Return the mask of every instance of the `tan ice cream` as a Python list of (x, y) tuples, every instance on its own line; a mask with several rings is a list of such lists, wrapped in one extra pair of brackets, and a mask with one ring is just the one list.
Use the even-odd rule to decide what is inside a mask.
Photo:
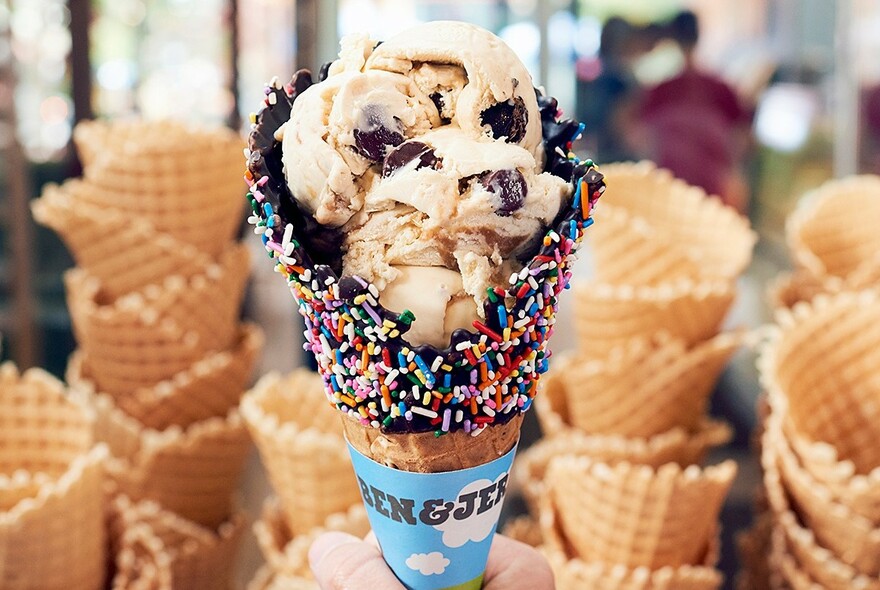
[[(293, 105), (289, 122), (280, 131), (287, 182), (298, 203), (322, 224), (343, 229), (343, 274), (363, 277), (382, 291), (382, 303), (393, 311), (413, 310), (417, 319), (407, 337), (414, 343), (444, 344), (455, 327), (470, 327), (488, 287), (503, 283), (512, 271), (522, 267), (515, 259), (528, 251), (556, 216), (571, 187), (564, 179), (543, 172), (542, 124), (530, 76), (513, 51), (492, 33), (462, 22), (434, 22), (415, 27), (378, 45), (364, 35), (344, 38), (340, 58), (329, 67), (327, 79), (306, 89)], [(442, 279), (449, 290), (429, 293), (442, 271), (451, 271)], [(442, 313), (455, 300), (456, 317), (444, 321)], [(460, 295), (464, 292), (472, 298), (466, 313)], [(433, 268), (428, 281), (418, 267)], [(424, 296), (421, 313), (412, 304)]]

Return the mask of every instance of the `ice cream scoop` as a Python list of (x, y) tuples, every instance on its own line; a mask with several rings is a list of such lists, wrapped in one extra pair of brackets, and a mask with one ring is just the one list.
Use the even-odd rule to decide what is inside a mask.
[[(487, 288), (502, 282), (534, 246), (572, 191), (568, 180), (544, 171), (545, 156), (542, 141), (542, 117), (529, 74), (514, 52), (491, 32), (462, 22), (432, 22), (416, 27), (379, 44), (362, 35), (343, 39), (340, 57), (328, 67), (326, 79), (304, 90), (292, 107), (289, 120), (282, 129), (282, 160), (288, 185), (298, 204), (321, 224), (340, 229), (343, 273), (363, 278), (383, 293), (388, 285), (412, 284), (412, 277), (400, 278), (401, 267), (427, 267), (457, 272), (462, 290), (472, 297), (479, 316)], [(444, 333), (426, 329), (426, 323), (437, 329), (442, 324), (416, 312), (410, 342), (440, 345)], [(423, 283), (420, 288), (430, 290), (432, 283)]]

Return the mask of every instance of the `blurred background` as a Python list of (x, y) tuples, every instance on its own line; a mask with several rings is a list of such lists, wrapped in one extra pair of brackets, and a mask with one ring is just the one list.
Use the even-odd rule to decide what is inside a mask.
[[(880, 0), (309, 0), (0, 0), (0, 326), (3, 359), (14, 359), (21, 368), (38, 365), (61, 377), (74, 346), (61, 277), (73, 261), (54, 232), (34, 226), (28, 205), (46, 185), (81, 173), (70, 135), (78, 120), (94, 118), (177, 118), (247, 130), (249, 113), (260, 105), (264, 83), (276, 75), (285, 80), (299, 67), (318, 68), (335, 57), (340, 36), (364, 30), (379, 40), (418, 22), (439, 19), (468, 20), (498, 33), (520, 56), (538, 84), (557, 97), (564, 112), (587, 123), (578, 151), (601, 162), (650, 158), (746, 214), (761, 237), (730, 323), (756, 327), (770, 318), (763, 291), (768, 280), (790, 266), (784, 243), (784, 221), (800, 196), (833, 177), (880, 170)], [(270, 266), (257, 264), (249, 311), (267, 330), (272, 346), (262, 368), (285, 370), (303, 362), (297, 340), (300, 329), (283, 284), (272, 276)], [(759, 389), (748, 352), (729, 367), (715, 400), (715, 411), (736, 424), (742, 457), (754, 418), (754, 399)], [(729, 505), (726, 520), (740, 527), (748, 517), (757, 466), (742, 459), (744, 487)], [(566, 347), (572, 337), (562, 324), (553, 349)]]

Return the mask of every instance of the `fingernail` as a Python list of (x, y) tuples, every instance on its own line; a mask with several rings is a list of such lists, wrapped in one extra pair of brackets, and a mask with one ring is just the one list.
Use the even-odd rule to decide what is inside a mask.
[(333, 531), (322, 534), (311, 545), (308, 556), (310, 565), (312, 567), (319, 563), (324, 556), (334, 549), (342, 545), (352, 543), (359, 543), (360, 539), (352, 535), (346, 533)]

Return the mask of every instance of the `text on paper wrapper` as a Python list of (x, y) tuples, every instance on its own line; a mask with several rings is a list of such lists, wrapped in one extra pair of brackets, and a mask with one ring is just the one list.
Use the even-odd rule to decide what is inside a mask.
[(446, 522), (450, 517), (454, 520), (466, 520), (474, 514), (482, 514), (503, 500), (509, 475), (506, 474), (498, 480), (476, 491), (461, 494), (453, 500), (447, 500), (440, 498), (425, 500), (416, 512), (416, 501), (408, 498), (400, 498), (366, 483), (359, 476), (358, 479), (364, 503), (381, 515), (394, 521), (411, 525), (417, 525), (417, 519), (428, 526), (438, 526)]

